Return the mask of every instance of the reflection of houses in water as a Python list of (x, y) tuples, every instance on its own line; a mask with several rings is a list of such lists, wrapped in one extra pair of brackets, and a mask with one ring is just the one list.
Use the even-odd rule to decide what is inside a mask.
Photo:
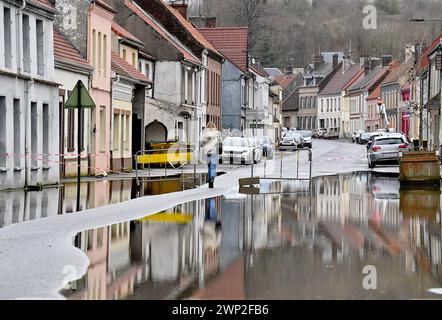
[(59, 211), (59, 203), (58, 199), (59, 195), (59, 190), (55, 188), (48, 189), (44, 189), (41, 191), (31, 191), (27, 192), (23, 191), (16, 191), (0, 192), (0, 228), (13, 224), (57, 215)]
[(108, 227), (99, 228), (99, 229), (84, 231), (77, 235), (74, 240), (74, 244), (79, 248), (85, 252), (90, 260), (90, 265), (87, 274), (87, 276), (82, 279), (72, 282), (70, 285), (72, 289), (68, 295), (70, 299), (81, 300), (102, 300), (106, 299), (107, 279), (107, 263), (109, 240)]

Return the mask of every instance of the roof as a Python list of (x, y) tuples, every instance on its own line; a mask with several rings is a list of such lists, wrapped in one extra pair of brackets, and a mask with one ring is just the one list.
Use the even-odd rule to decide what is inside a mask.
[(279, 76), (275, 76), (274, 79), (282, 88), (284, 90), (288, 88), (298, 77), (298, 75), (294, 74), (290, 74), (292, 75), (288, 75), (284, 76), (285, 75)]
[(153, 29), (161, 36), (173, 46), (183, 55), (184, 59), (192, 63), (200, 65), (201, 61), (188, 49), (175, 38), (171, 34), (152, 18), (152, 17), (133, 2), (129, 0), (124, 0), (125, 6), (131, 10), (140, 18)]
[(359, 81), (354, 84), (350, 87), (347, 89), (351, 91), (362, 90), (363, 90), (367, 88), (375, 82), (380, 78), (387, 72), (388, 72), (388, 67), (377, 66), (372, 70), (364, 77)]
[(321, 91), (318, 95), (325, 95), (340, 94), (343, 90), (344, 86), (358, 74), (361, 69), (358, 64), (353, 64), (343, 72), (342, 70), (338, 70), (335, 74)]
[(361, 68), (356, 74), (348, 83), (344, 85), (343, 90), (343, 91), (346, 90), (352, 86), (352, 85), (361, 80), (364, 75), (364, 70)]
[(366, 99), (368, 101), (373, 100), (377, 100), (380, 96), (381, 98), (381, 89), (382, 83), (376, 87)]
[(30, 3), (47, 10), (51, 12), (55, 12), (55, 9), (53, 5), (50, 0), (28, 0), (28, 3)]
[(229, 27), (227, 28), (199, 28), (198, 31), (217, 49), (232, 63), (246, 73), (247, 69), (248, 36), (248, 27)]
[(263, 77), (269, 77), (269, 74), (259, 65), (255, 64), (255, 65), (250, 66), (250, 70), (259, 75)]
[(54, 55), (55, 60), (72, 63), (76, 65), (90, 69), (92, 68), (88, 62), (74, 46), (55, 28), (53, 28)]
[(152, 81), (150, 80), (143, 74), (137, 70), (125, 60), (118, 55), (117, 53), (113, 52), (112, 53), (112, 70), (114, 70), (117, 74), (145, 83), (152, 83)]
[(312, 71), (311, 74), (317, 76), (315, 75), (329, 74), (333, 69), (333, 64), (331, 63), (325, 62), (320, 65), (319, 66), (317, 69)]
[(390, 73), (382, 83), (382, 85), (398, 82), (401, 77), (406, 73), (408, 74), (408, 72), (412, 66), (412, 64), (410, 63), (404, 63), (402, 64), (398, 64), (392, 65), (390, 69)]
[(121, 37), (126, 38), (143, 46), (144, 46), (143, 42), (137, 38), (128, 31), (114, 21), (112, 23), (112, 31), (116, 34)]
[(184, 18), (179, 11), (174, 8), (170, 5), (166, 6), (180, 22), (194, 38), (197, 42), (198, 42), (205, 48), (211, 51), (220, 56), (223, 56), (215, 48), (193, 25), (193, 24)]
[(422, 55), (419, 66), (421, 70), (425, 69), (429, 66), (429, 62), (428, 55), (432, 53), (434, 50), (440, 43), (440, 41), (442, 37), (442, 32), (432, 43), (429, 47), (426, 48)]
[(275, 67), (271, 68), (264, 68), (267, 73), (271, 76), (275, 77), (279, 77), (284, 76), (284, 75), (280, 69)]

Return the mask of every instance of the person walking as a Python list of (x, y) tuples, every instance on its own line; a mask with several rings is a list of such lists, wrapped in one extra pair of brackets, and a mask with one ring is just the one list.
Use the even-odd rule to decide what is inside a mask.
[(217, 174), (216, 172), (217, 166), (219, 159), (219, 144), (221, 140), (221, 133), (213, 122), (209, 122), (207, 125), (207, 129), (204, 130), (202, 134), (202, 150), (206, 156), (206, 161), (208, 165), (208, 178), (209, 188), (214, 188), (214, 184), (215, 178)]

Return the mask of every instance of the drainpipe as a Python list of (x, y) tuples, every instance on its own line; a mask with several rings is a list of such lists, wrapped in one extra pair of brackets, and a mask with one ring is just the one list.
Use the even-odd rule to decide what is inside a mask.
[[(24, 106), (25, 120), (25, 135), (24, 133), (25, 141), (25, 186), (26, 188), (29, 182), (28, 175), (28, 169), (30, 169), (30, 160), (28, 156), (30, 148), (29, 144), (28, 135), (29, 128), (28, 124), (30, 104), (29, 93), (30, 87), (33, 85), (34, 81), (32, 78), (31, 80), (27, 81), (25, 87), (25, 102)], [(23, 0), (22, 4), (16, 12), (16, 22), (15, 20), (16, 28), (17, 39), (16, 48), (16, 54), (17, 58), (16, 62), (17, 68), (17, 72), (19, 75), (22, 74), (22, 40), (20, 36), (22, 34), (20, 31), (22, 28), (22, 23), (21, 12), (25, 9), (27, 4), (26, 0)]]

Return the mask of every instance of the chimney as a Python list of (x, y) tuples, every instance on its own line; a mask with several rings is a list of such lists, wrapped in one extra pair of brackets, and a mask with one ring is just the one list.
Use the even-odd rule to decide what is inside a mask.
[(366, 61), (370, 58), (369, 57), (368, 55), (361, 55), (360, 60), (360, 67), (362, 68), (366, 67), (365, 66)]
[(333, 57), (333, 70), (338, 66), (339, 60), (339, 56), (338, 54), (334, 54)]
[(383, 55), (382, 58), (382, 67), (387, 67), (393, 60), (393, 59), (392, 55)]
[(376, 67), (381, 65), (381, 60), (378, 58), (371, 58), (370, 63), (370, 70), (374, 70)]
[(351, 61), (349, 56), (344, 56), (343, 59), (342, 67), (342, 71), (344, 74), (351, 65)]
[(215, 17), (205, 17), (199, 16), (197, 17), (189, 17), (189, 21), (198, 28), (216, 28), (217, 26), (217, 18)]
[(172, 7), (178, 11), (186, 20), (188, 20), (188, 16), (187, 13), (188, 9), (188, 5), (187, 0), (182, 0), (182, 2), (174, 3), (172, 3)]
[(366, 75), (370, 73), (371, 69), (371, 63), (369, 59), (367, 59), (369, 58), (365, 59), (363, 67), (364, 69), (364, 75)]
[(325, 62), (324, 59), (323, 55), (321, 54), (316, 54), (313, 56), (314, 64), (314, 70), (317, 70), (321, 64), (322, 65)]
[(217, 24), (217, 18), (215, 17), (208, 17), (206, 20), (206, 28), (216, 28)]

